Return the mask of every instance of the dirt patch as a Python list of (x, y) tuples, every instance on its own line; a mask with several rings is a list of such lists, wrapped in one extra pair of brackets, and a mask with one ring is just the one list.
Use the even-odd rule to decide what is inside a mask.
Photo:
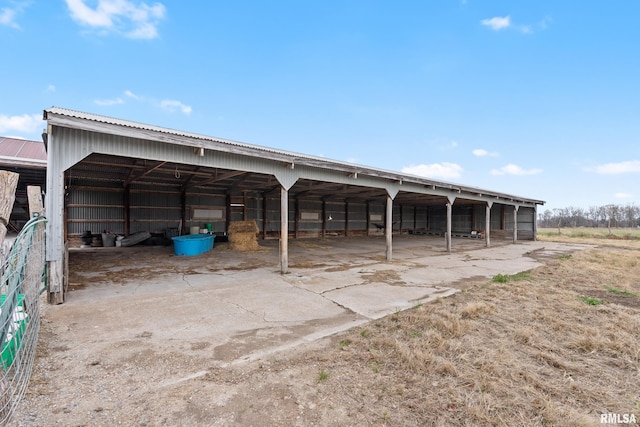
[(394, 270), (378, 270), (374, 272), (369, 274), (362, 274), (361, 277), (364, 280), (370, 282), (375, 282), (386, 283), (391, 285), (395, 285), (399, 286), (405, 284), (398, 272)]
[[(600, 412), (640, 415), (640, 339), (640, 310), (635, 303), (638, 297), (614, 295), (605, 285), (632, 294), (640, 294), (640, 250), (607, 247), (545, 257), (545, 265), (502, 284), (479, 278), (464, 280), (462, 292), (351, 329), (347, 331), (253, 361), (236, 364), (234, 357), (262, 341), (278, 341), (290, 332), (286, 324), (267, 332), (250, 331), (218, 346), (196, 339), (177, 347), (171, 338), (161, 348), (152, 344), (155, 335), (143, 329), (112, 344), (100, 346), (100, 330), (85, 339), (100, 351), (88, 353), (81, 341), (72, 338), (75, 327), (70, 319), (68, 331), (58, 330), (44, 315), (36, 364), (28, 392), (16, 416), (16, 426), (87, 425), (178, 426), (275, 425), (397, 425), (412, 426), (435, 425), (457, 426), (476, 425), (599, 425)], [(368, 280), (399, 281), (389, 269), (367, 274)], [(579, 298), (582, 294), (607, 300), (608, 304), (590, 305)], [(184, 267), (198, 271), (196, 264)]]

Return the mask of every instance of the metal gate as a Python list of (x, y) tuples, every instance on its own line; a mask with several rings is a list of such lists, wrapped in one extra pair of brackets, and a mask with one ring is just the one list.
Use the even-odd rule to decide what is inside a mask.
[(42, 217), (33, 217), (23, 228), (15, 240), (8, 254), (2, 261), (0, 268), (1, 277), (0, 290), (0, 425), (6, 425), (11, 419), (26, 390), (33, 368), (40, 325), (40, 297), (46, 286), (45, 239), (45, 227), (46, 219)]

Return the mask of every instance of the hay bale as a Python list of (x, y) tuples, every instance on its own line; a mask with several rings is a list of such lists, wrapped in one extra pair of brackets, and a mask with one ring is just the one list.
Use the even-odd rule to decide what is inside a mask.
[(230, 235), (234, 233), (251, 233), (255, 234), (259, 232), (259, 229), (257, 225), (255, 220), (250, 220), (246, 221), (235, 221), (230, 223), (228, 231)]
[(250, 251), (259, 250), (256, 233), (260, 232), (254, 219), (250, 221), (241, 221), (231, 222), (229, 226), (229, 242), (232, 250), (245, 251)]

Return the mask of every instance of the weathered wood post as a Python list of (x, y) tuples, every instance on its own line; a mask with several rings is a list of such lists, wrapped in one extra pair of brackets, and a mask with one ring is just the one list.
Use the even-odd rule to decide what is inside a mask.
[(29, 209), (29, 213), (30, 219), (37, 215), (44, 215), (44, 208), (42, 196), (41, 187), (39, 186), (27, 186), (27, 192)]
[(0, 246), (3, 243), (7, 232), (7, 226), (9, 223), (10, 216), (13, 209), (15, 198), (15, 193), (19, 178), (19, 174), (3, 170), (0, 173)]

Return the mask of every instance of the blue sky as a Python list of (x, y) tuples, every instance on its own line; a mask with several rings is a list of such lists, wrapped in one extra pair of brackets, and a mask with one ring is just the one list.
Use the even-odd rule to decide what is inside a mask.
[(0, 0), (0, 135), (40, 140), (43, 109), (54, 105), (72, 109), (434, 178), (547, 201), (540, 211), (571, 206), (587, 208), (594, 205), (640, 203), (640, 3), (636, 0), (570, 2), (545, 0), (494, 1), (488, 0), (379, 1), (375, 0), (274, 1), (178, 1), (144, 2), (137, 0)]

